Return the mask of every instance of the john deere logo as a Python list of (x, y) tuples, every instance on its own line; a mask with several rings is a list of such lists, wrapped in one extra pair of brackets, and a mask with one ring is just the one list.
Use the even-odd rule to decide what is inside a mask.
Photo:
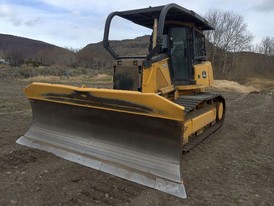
[(202, 77), (205, 78), (207, 77), (207, 75), (206, 71), (203, 71), (202, 73)]

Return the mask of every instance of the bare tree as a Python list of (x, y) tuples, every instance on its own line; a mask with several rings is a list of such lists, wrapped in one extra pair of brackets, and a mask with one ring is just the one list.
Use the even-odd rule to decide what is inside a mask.
[(249, 50), (253, 36), (247, 29), (247, 25), (244, 21), (243, 16), (231, 11), (210, 10), (206, 13), (205, 17), (208, 21), (216, 30), (206, 31), (205, 33), (206, 37), (214, 46), (212, 57), (212, 61), (214, 64), (217, 48), (224, 50), (221, 76), (223, 77), (225, 72), (226, 66), (227, 52), (237, 52), (247, 50)]
[(264, 38), (263, 38), (261, 42), (257, 46), (257, 52), (260, 53), (270, 56), (274, 56), (274, 40), (273, 36), (272, 38), (268, 36)]
[(24, 62), (25, 56), (22, 51), (21, 51), (18, 49), (8, 49), (10, 50), (6, 51), (5, 57), (7, 61), (8, 61), (10, 65), (15, 67), (18, 66), (22, 65)]

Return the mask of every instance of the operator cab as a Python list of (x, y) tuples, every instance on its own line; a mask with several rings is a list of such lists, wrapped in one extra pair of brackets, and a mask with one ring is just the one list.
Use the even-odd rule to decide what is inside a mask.
[(168, 54), (169, 58), (170, 68), (171, 77), (173, 81), (174, 85), (195, 84), (193, 77), (194, 76), (193, 71), (193, 65), (200, 62), (205, 60), (206, 58), (205, 39), (203, 34), (196, 29), (186, 26), (173, 26), (169, 28), (169, 32), (168, 36), (169, 36), (170, 45), (168, 49)]
[[(163, 59), (168, 58), (168, 65), (170, 77), (173, 85), (188, 85), (195, 84), (193, 65), (197, 64), (202, 61), (205, 61), (206, 57), (205, 39), (202, 31), (213, 29), (206, 20), (193, 12), (175, 4), (169, 4), (169, 5), (121, 12), (114, 12), (109, 15), (106, 24), (103, 43), (108, 52), (116, 59), (114, 66), (114, 89), (131, 90), (142, 91), (142, 75), (143, 69), (145, 69), (155, 62), (159, 62)], [(149, 28), (153, 30), (149, 49), (149, 54), (144, 56), (119, 56), (115, 51), (110, 48), (108, 39), (111, 19), (115, 16), (118, 16), (131, 21), (139, 25)]]

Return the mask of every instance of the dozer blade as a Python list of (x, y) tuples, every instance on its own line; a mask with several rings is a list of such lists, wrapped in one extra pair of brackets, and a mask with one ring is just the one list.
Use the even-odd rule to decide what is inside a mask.
[(33, 119), (31, 127), (24, 136), (17, 140), (17, 143), (49, 152), (68, 160), (144, 185), (186, 199), (186, 195), (182, 179), (182, 169), (181, 165), (182, 149), (182, 124), (184, 116), (184, 107), (175, 104), (166, 99), (155, 94), (145, 94), (138, 92), (122, 91), (118, 91), (103, 89), (82, 88), (51, 84), (33, 83), (24, 90), (31, 103), (33, 114)]

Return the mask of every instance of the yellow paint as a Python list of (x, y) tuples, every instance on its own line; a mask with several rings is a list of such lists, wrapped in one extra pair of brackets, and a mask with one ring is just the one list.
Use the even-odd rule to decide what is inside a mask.
[(153, 63), (150, 68), (145, 68), (143, 69), (142, 84), (142, 92), (145, 93), (156, 93), (160, 92), (160, 89), (166, 87), (173, 85), (171, 83), (171, 82), (168, 63), (168, 58), (167, 58), (157, 62)]
[(212, 67), (210, 62), (207, 61), (202, 63), (194, 65), (194, 80), (196, 81), (196, 85), (207, 86), (211, 86), (213, 83), (213, 72)]
[(216, 108), (214, 108), (209, 111), (202, 114), (185, 122), (184, 125), (183, 141), (185, 144), (188, 140), (188, 137), (192, 134), (193, 134), (199, 130), (203, 128), (207, 125), (216, 120)]
[(176, 91), (174, 96), (176, 100), (176, 98), (182, 95), (186, 95), (187, 94), (204, 92), (206, 88), (212, 85), (213, 83), (213, 74), (212, 70), (211, 63), (207, 61), (208, 62), (203, 62), (199, 64), (197, 64), (193, 66), (194, 72), (194, 76), (195, 84), (193, 85), (180, 85), (175, 87)]
[(176, 89), (179, 90), (190, 90), (203, 89), (207, 87), (208, 86), (202, 85), (179, 85), (181, 86), (176, 86)]
[(224, 110), (224, 106), (222, 102), (219, 102), (217, 106), (217, 116), (218, 120), (221, 120), (223, 117)]
[[(148, 68), (143, 68), (142, 78), (142, 92), (122, 90), (87, 88), (85, 86), (79, 87), (55, 84), (39, 83), (33, 83), (24, 89), (27, 96), (30, 100), (40, 100), (49, 102), (53, 102), (78, 106), (128, 113), (153, 117), (174, 120), (180, 122), (183, 126), (184, 130), (182, 134), (184, 144), (188, 141), (189, 136), (200, 130), (218, 118), (222, 118), (223, 110), (223, 105), (220, 104), (215, 108), (185, 122), (184, 111), (184, 107), (174, 103), (167, 98), (175, 99), (182, 95), (194, 93), (204, 92), (204, 89), (213, 83), (213, 76), (211, 64), (210, 62), (205, 62), (193, 66), (194, 70), (194, 79), (196, 80), (196, 84), (192, 85), (181, 85), (174, 87), (171, 82), (168, 63), (168, 58), (154, 63)], [(53, 94), (62, 96), (66, 95), (70, 95), (76, 91), (81, 92), (86, 92), (94, 98), (103, 99), (102, 103), (98, 102), (95, 104), (76, 103), (71, 101), (70, 97), (66, 97), (60, 100), (54, 100), (47, 97), (46, 94)], [(83, 94), (83, 98), (85, 98), (85, 94)], [(119, 103), (115, 103), (116, 99)], [(143, 108), (143, 107), (148, 108), (148, 110)], [(92, 99), (87, 101), (93, 101)]]
[[(87, 107), (116, 111), (121, 112), (137, 114), (141, 115), (157, 117), (179, 121), (184, 121), (184, 107), (176, 104), (169, 100), (159, 95), (152, 93), (142, 93), (133, 91), (117, 90), (108, 89), (86, 88), (70, 86), (56, 84), (38, 83), (33, 83), (23, 90), (28, 98), (29, 99), (34, 99), (65, 104)], [(91, 96), (99, 98), (103, 98), (108, 100), (117, 100), (120, 102), (125, 102), (124, 106), (119, 104), (120, 108), (116, 109), (111, 108), (112, 104), (110, 103), (102, 103), (102, 105), (90, 106), (92, 105), (76, 104), (68, 101), (62, 100), (58, 101), (49, 99), (44, 95), (49, 94), (67, 95), (71, 94), (76, 91), (83, 92), (88, 92)], [(134, 106), (130, 106), (126, 103), (134, 104), (146, 107), (151, 109), (150, 113), (140, 111), (136, 112), (131, 111), (131, 107), (134, 109)], [(112, 101), (105, 101), (110, 102)]]
[(204, 91), (207, 86), (202, 85), (198, 85), (194, 84), (196, 85), (184, 85), (176, 86), (176, 92), (174, 96), (175, 100), (176, 99), (180, 96), (185, 95), (196, 93), (199, 93), (204, 92)]
[(172, 85), (168, 86), (162, 88), (159, 88), (159, 90), (161, 93), (162, 94), (166, 94), (171, 92), (174, 91), (174, 86)]

